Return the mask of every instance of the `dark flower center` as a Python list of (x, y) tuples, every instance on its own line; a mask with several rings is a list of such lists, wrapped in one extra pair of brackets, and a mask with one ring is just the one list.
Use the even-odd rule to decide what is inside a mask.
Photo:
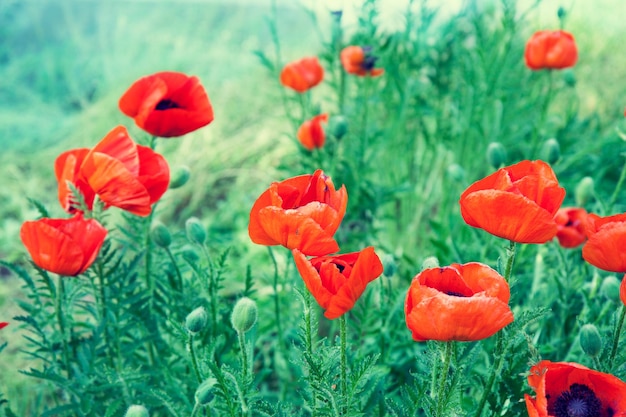
[(600, 415), (602, 404), (591, 389), (585, 385), (581, 384), (571, 384), (569, 391), (562, 392), (554, 403), (552, 414), (556, 417), (599, 417)]
[(178, 104), (173, 101), (168, 99), (163, 99), (165, 100), (162, 100), (157, 104), (155, 109), (158, 110), (166, 110), (176, 108), (181, 108)]
[(445, 293), (448, 295), (458, 297), (467, 297), (467, 296), (461, 293), (456, 292), (452, 291), (449, 291)]
[(374, 69), (375, 65), (376, 62), (378, 58), (376, 56), (370, 55), (366, 55), (363, 61), (360, 66), (363, 70), (370, 71)]

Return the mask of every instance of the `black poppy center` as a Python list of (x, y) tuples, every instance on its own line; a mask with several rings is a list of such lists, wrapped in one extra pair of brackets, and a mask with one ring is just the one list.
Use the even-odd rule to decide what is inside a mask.
[(376, 56), (370, 55), (366, 55), (363, 61), (360, 66), (363, 70), (370, 71), (374, 69), (375, 65), (376, 62), (378, 58)]
[(449, 291), (445, 293), (448, 295), (458, 297), (467, 297), (467, 296), (461, 293), (452, 291)]
[(555, 417), (600, 417), (602, 404), (595, 394), (588, 386), (581, 384), (572, 384), (569, 390), (560, 394), (553, 406)]
[(181, 108), (178, 104), (173, 101), (168, 99), (163, 99), (165, 100), (162, 100), (157, 104), (155, 109), (158, 110), (166, 110), (176, 108)]

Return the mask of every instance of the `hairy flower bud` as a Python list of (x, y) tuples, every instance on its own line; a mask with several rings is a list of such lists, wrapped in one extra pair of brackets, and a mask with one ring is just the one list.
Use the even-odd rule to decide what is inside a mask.
[(550, 138), (544, 142), (541, 149), (540, 154), (541, 159), (549, 163), (549, 164), (553, 164), (559, 160), (560, 156), (560, 146), (558, 142), (555, 138)]
[(171, 179), (169, 186), (170, 189), (174, 189), (179, 188), (186, 184), (190, 177), (190, 169), (186, 166), (177, 166), (172, 174)]
[(600, 288), (600, 292), (604, 297), (612, 302), (616, 303), (620, 303), (620, 280), (616, 277), (612, 275), (608, 275), (603, 281)]
[(149, 417), (149, 413), (147, 409), (143, 406), (141, 405), (131, 405), (128, 409), (125, 415), (125, 417)]
[(384, 255), (382, 260), (383, 268), (383, 273), (386, 277), (390, 277), (394, 275), (397, 271), (398, 267), (393, 255), (389, 254), (385, 254), (387, 255)]
[(256, 322), (257, 318), (257, 306), (255, 302), (249, 298), (245, 297), (239, 299), (235, 305), (232, 312), (231, 321), (233, 328), (238, 332), (242, 332), (244, 333), (250, 330)]
[(205, 242), (207, 235), (204, 227), (200, 220), (194, 217), (191, 217), (186, 222), (186, 231), (189, 241), (202, 245)]
[(589, 201), (594, 194), (594, 182), (593, 178), (587, 176), (587, 177), (582, 178), (576, 187), (575, 192), (575, 198), (577, 206), (582, 207)]
[(582, 326), (580, 334), (580, 344), (584, 352), (588, 355), (592, 357), (597, 357), (600, 353), (602, 349), (602, 340), (599, 332), (595, 325), (591, 324), (586, 324)]
[(195, 249), (190, 245), (187, 245), (183, 247), (182, 252), (182, 258), (190, 264), (196, 265), (200, 262), (200, 257)]
[(501, 168), (506, 162), (506, 151), (503, 145), (499, 142), (490, 142), (487, 148), (486, 154), (488, 163), (495, 169)]
[(206, 325), (208, 320), (208, 316), (207, 312), (204, 307), (198, 307), (188, 314), (185, 321), (185, 326), (190, 333), (194, 334), (199, 332), (203, 330)]
[(340, 139), (347, 133), (348, 129), (348, 123), (345, 117), (341, 115), (332, 116), (329, 121), (329, 133), (330, 131), (335, 138)]
[(430, 257), (425, 258), (423, 262), (422, 261), (421, 269), (422, 271), (426, 269), (435, 268), (440, 266), (439, 262), (437, 257), (433, 256), (428, 256)]
[(151, 229), (151, 237), (154, 242), (159, 246), (163, 248), (168, 248), (172, 241), (171, 235), (169, 231), (165, 225), (159, 222), (155, 222)]
[(195, 393), (195, 400), (197, 404), (203, 405), (207, 405), (214, 399), (215, 395), (213, 387), (217, 384), (217, 380), (214, 378), (209, 378), (200, 384)]

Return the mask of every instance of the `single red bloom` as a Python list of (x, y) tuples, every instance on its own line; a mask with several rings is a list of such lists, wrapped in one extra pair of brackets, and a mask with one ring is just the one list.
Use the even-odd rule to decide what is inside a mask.
[(348, 46), (343, 49), (340, 54), (340, 58), (343, 68), (347, 73), (359, 76), (370, 76), (374, 77), (382, 75), (384, 73), (384, 69), (374, 68), (376, 61), (378, 58), (371, 53), (372, 47)]
[(588, 242), (583, 247), (582, 254), (584, 259), (589, 263), (603, 270), (621, 273), (626, 273), (626, 238), (626, 213), (604, 217), (600, 217), (594, 214), (588, 214), (587, 229)]
[(621, 417), (626, 416), (626, 383), (612, 375), (592, 370), (576, 363), (542, 361), (531, 368), (528, 378), (529, 385), (535, 392), (535, 399), (525, 393), (526, 406), (530, 417), (560, 417), (583, 416)]
[(575, 65), (578, 56), (577, 47), (573, 36), (569, 33), (561, 30), (553, 31), (546, 30), (537, 32), (527, 41), (525, 52), (525, 58), (526, 64), (531, 70), (550, 69), (561, 69), (571, 67)]
[(525, 160), (514, 165), (502, 168), (467, 188), (461, 195), (460, 202), (462, 216), (468, 225), (482, 229), (496, 236), (520, 243), (544, 243), (552, 239), (557, 234), (557, 227), (554, 217), (564, 198), (566, 192), (559, 184), (551, 167), (543, 161), (531, 161)]
[(557, 225), (557, 232), (556, 236), (560, 245), (566, 248), (573, 248), (583, 244), (587, 237), (585, 230), (586, 229), (587, 211), (581, 208), (573, 208), (562, 208), (558, 210), (555, 216), (555, 221)]
[(310, 150), (323, 147), (325, 140), (325, 132), (321, 124), (323, 122), (327, 122), (328, 118), (328, 114), (320, 114), (303, 123), (298, 130), (297, 136), (302, 145), (307, 149)]
[(330, 177), (326, 176), (322, 170), (318, 170), (312, 175), (304, 175), (273, 183), (255, 202), (250, 212), (249, 233), (251, 240), (255, 243), (263, 245), (281, 245), (291, 249), (296, 249), (308, 256), (323, 256), (340, 250), (333, 236), (340, 224), (347, 208), (347, 193), (344, 185), (336, 191)]
[(318, 257), (308, 260), (303, 253), (297, 250), (293, 250), (294, 260), (307, 288), (321, 307), (325, 310), (324, 316), (331, 320), (339, 317), (351, 310), (358, 299), (364, 291), (368, 283), (380, 276), (383, 271), (382, 263), (374, 251), (374, 247), (367, 247), (361, 251), (342, 255)]
[(62, 275), (75, 276), (85, 272), (95, 260), (107, 234), (106, 229), (94, 219), (84, 219), (81, 212), (69, 219), (58, 219), (44, 218), (34, 221), (27, 221), (23, 223), (20, 233), (21, 240), (37, 266), (48, 271)]
[(10, 323), (6, 322), (0, 322), (0, 329), (4, 328), (5, 327)]
[(280, 75), (280, 81), (284, 86), (292, 89), (300, 93), (305, 92), (319, 84), (323, 80), (324, 74), (323, 66), (321, 66), (317, 57), (306, 57), (296, 61), (286, 64)]
[(436, 340), (441, 341), (474, 341), (488, 338), (512, 322), (514, 318), (509, 305), (510, 291), (507, 282), (496, 271), (484, 264), (474, 262), (462, 265), (457, 263), (446, 267), (425, 269), (413, 278), (405, 300), (405, 313), (407, 326), (412, 332), (413, 340), (418, 341)]
[(131, 85), (119, 100), (119, 109), (126, 115), (134, 119), (136, 124), (145, 131), (155, 136), (164, 137), (176, 137), (192, 132), (212, 122), (214, 118), (213, 109), (205, 90), (196, 76), (190, 76), (177, 72), (160, 72), (141, 78)]

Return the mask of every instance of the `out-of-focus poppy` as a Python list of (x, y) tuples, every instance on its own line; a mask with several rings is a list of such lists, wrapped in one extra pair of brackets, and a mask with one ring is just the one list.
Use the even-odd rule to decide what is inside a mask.
[(327, 122), (328, 118), (328, 114), (320, 114), (303, 123), (298, 130), (297, 136), (302, 145), (307, 149), (310, 150), (323, 147), (325, 140), (325, 132), (321, 124), (323, 122)]
[(282, 70), (280, 76), (280, 81), (284, 86), (292, 89), (300, 93), (305, 92), (319, 84), (323, 80), (324, 74), (323, 66), (322, 68), (317, 57), (306, 57), (299, 60), (286, 64)]
[(554, 217), (564, 198), (566, 192), (559, 184), (551, 167), (543, 161), (530, 161), (526, 160), (513, 165), (502, 168), (481, 180), (474, 183), (463, 192), (460, 199), (461, 214), (468, 225), (482, 229), (496, 236), (520, 243), (544, 243), (552, 239), (557, 234), (557, 227)]
[(525, 393), (526, 406), (530, 417), (615, 416), (626, 416), (626, 383), (612, 375), (592, 370), (575, 363), (542, 361), (531, 368), (528, 378), (529, 385), (535, 392), (535, 399)]
[(566, 248), (573, 248), (582, 244), (586, 239), (586, 228), (587, 210), (580, 208), (573, 208), (562, 208), (558, 210), (555, 216), (555, 220), (557, 225), (557, 232), (556, 236), (560, 245)]
[(136, 124), (145, 131), (155, 136), (164, 137), (176, 137), (192, 132), (212, 122), (214, 118), (212, 106), (205, 90), (196, 76), (190, 76), (177, 72), (160, 72), (141, 78), (132, 84), (119, 100), (119, 109), (126, 115), (134, 119)]
[(341, 316), (350, 310), (364, 291), (368, 283), (380, 276), (383, 271), (382, 263), (376, 254), (373, 247), (367, 247), (361, 251), (342, 255), (317, 257), (309, 260), (298, 250), (293, 251), (294, 260), (307, 288), (321, 307), (325, 310), (325, 317), (332, 320)]
[(494, 270), (486, 265), (474, 262), (465, 264), (453, 264), (449, 266), (426, 269), (414, 277), (407, 294), (405, 302), (405, 313), (407, 326), (412, 332), (413, 339), (417, 341), (435, 340), (440, 341), (473, 341), (488, 338), (512, 322), (514, 318), (509, 306), (510, 290), (506, 281)]
[(337, 252), (339, 248), (333, 236), (340, 224), (347, 208), (347, 193), (344, 185), (336, 191), (330, 177), (326, 176), (322, 170), (318, 170), (312, 175), (304, 175), (273, 183), (255, 202), (250, 212), (249, 233), (251, 240), (255, 243), (263, 245), (281, 245), (291, 249), (296, 249), (308, 256), (321, 256)]
[(89, 148), (80, 148), (67, 151), (58, 156), (55, 162), (55, 173), (58, 183), (58, 199), (63, 209), (70, 213), (76, 212), (78, 204), (78, 196), (74, 196), (67, 182), (72, 184), (82, 195), (82, 197), (88, 209), (92, 209), (95, 193), (86, 181), (80, 174), (80, 168), (86, 156), (89, 152)]
[(81, 212), (69, 219), (58, 219), (44, 218), (34, 221), (27, 221), (23, 223), (20, 233), (21, 240), (31, 256), (35, 264), (41, 268), (61, 275), (76, 276), (86, 271), (96, 258), (107, 234), (106, 230), (96, 219), (84, 219)]
[(345, 72), (359, 76), (370, 76), (374, 77), (382, 75), (384, 73), (384, 69), (378, 68), (374, 68), (378, 58), (371, 53), (372, 49), (371, 47), (349, 46), (343, 49), (340, 54), (340, 59)]
[(527, 41), (525, 52), (525, 58), (526, 64), (531, 70), (550, 69), (561, 69), (571, 67), (575, 65), (578, 56), (577, 47), (574, 38), (570, 33), (560, 30), (552, 31), (546, 30), (537, 32)]
[(605, 217), (601, 217), (594, 214), (589, 214), (587, 218), (587, 227), (586, 232), (588, 237), (588, 241), (583, 247), (582, 254), (584, 259), (591, 264), (601, 269), (608, 271), (624, 273), (626, 272), (626, 237), (626, 213)]
[(0, 322), (0, 329), (4, 328), (5, 327), (10, 323), (6, 322)]

